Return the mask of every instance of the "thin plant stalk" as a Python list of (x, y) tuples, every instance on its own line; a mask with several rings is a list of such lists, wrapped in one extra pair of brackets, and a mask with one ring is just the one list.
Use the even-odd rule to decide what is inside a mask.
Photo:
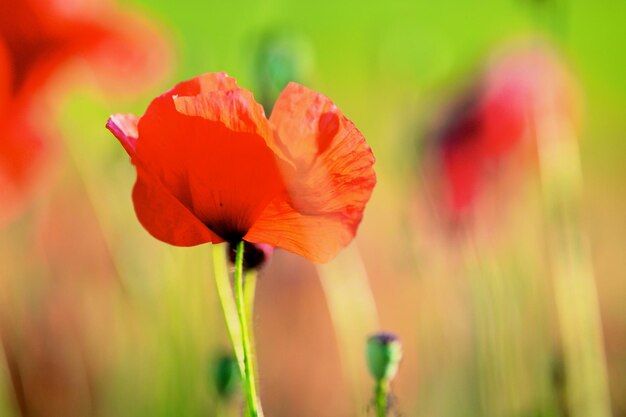
[[(249, 329), (253, 329), (254, 305), (254, 296), (256, 292), (257, 272), (255, 269), (251, 269), (244, 272), (244, 292), (245, 306), (247, 314), (247, 325)], [(250, 339), (251, 355), (256, 359), (256, 344), (253, 332), (251, 332)], [(258, 381), (258, 372), (256, 366), (253, 370), (253, 378)]]
[(11, 412), (11, 403), (18, 405), (16, 388), (12, 382), (9, 373), (9, 365), (7, 356), (2, 338), (0, 334), (0, 415), (5, 416), (11, 416), (15, 414)]
[(611, 417), (608, 379), (597, 290), (591, 258), (586, 237), (581, 229), (580, 206), (582, 199), (582, 177), (577, 143), (572, 126), (550, 107), (550, 102), (544, 107), (536, 110), (542, 114), (552, 114), (552, 117), (536, 118), (544, 122), (537, 125), (536, 132), (538, 140), (541, 180), (545, 198), (546, 222), (553, 259), (554, 290), (567, 378), (566, 383), (569, 410), (571, 417)]
[(386, 417), (388, 408), (388, 401), (390, 388), (390, 384), (389, 379), (383, 378), (376, 381), (375, 390), (375, 397), (376, 417)]
[[(254, 295), (256, 291), (256, 281), (257, 275), (256, 270), (251, 269), (244, 272), (244, 293), (245, 305), (247, 313), (248, 327), (252, 328), (253, 326)], [(252, 341), (252, 348), (254, 348), (254, 341)]]
[(252, 352), (251, 333), (248, 325), (249, 319), (246, 309), (246, 300), (244, 296), (244, 279), (243, 266), (244, 242), (240, 241), (237, 245), (235, 264), (234, 283), (236, 308), (239, 321), (241, 338), (241, 347), (243, 351), (244, 365), (244, 370), (242, 376), (246, 400), (248, 417), (257, 417), (262, 415), (256, 384), (255, 375), (255, 361)]
[(239, 367), (241, 374), (244, 374), (245, 365), (241, 331), (236, 307), (229, 278), (225, 255), (223, 245), (212, 245), (213, 265), (213, 273), (220, 302), (227, 328)]
[[(356, 245), (352, 244), (343, 250), (331, 263), (324, 265), (318, 265), (317, 269), (330, 314), (334, 331), (338, 340), (338, 346), (342, 361), (343, 371), (349, 385), (351, 400), (355, 413), (359, 413), (363, 404), (366, 400), (362, 393), (367, 390), (365, 375), (366, 371), (363, 366), (361, 354), (363, 349), (362, 342), (367, 336), (380, 327), (377, 309), (364, 264)], [(352, 294), (347, 298), (345, 294)]]

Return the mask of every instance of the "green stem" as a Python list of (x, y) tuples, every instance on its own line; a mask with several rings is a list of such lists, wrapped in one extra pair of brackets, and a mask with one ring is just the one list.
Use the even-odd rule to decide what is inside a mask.
[[(255, 270), (249, 270), (244, 272), (244, 297), (247, 316), (248, 323), (248, 327), (252, 328), (253, 326), (254, 295), (256, 291), (256, 281), (257, 275)], [(254, 340), (252, 340), (253, 347), (254, 349)]]
[(241, 331), (239, 325), (237, 311), (233, 296), (231, 285), (229, 279), (226, 261), (226, 256), (223, 249), (224, 245), (212, 245), (213, 265), (213, 274), (215, 279), (217, 290), (225, 320), (227, 329), (233, 346), (241, 374), (243, 375), (245, 366), (243, 349), (241, 339)]
[[(254, 359), (252, 353), (251, 335), (248, 327), (249, 317), (246, 311), (246, 300), (244, 296), (243, 256), (244, 254), (244, 242), (240, 241), (237, 245), (235, 264), (234, 286), (235, 288), (235, 300), (239, 321), (241, 338), (244, 361), (244, 370), (242, 377), (244, 384), (245, 393), (248, 413), (248, 417), (257, 417), (262, 415), (256, 387)], [(253, 298), (249, 295), (248, 299)]]
[[(257, 273), (255, 269), (245, 271), (244, 276), (244, 293), (245, 305), (247, 316), (247, 325), (250, 330), (254, 328), (253, 322), (254, 313), (254, 296), (256, 292)], [(256, 356), (256, 344), (253, 332), (251, 332), (250, 336), (251, 354), (254, 359)], [(253, 368), (253, 377), (255, 381), (258, 380), (257, 368)]]
[(387, 413), (388, 406), (389, 386), (389, 381), (385, 378), (376, 381), (375, 392), (375, 397), (376, 413), (377, 417), (386, 417)]

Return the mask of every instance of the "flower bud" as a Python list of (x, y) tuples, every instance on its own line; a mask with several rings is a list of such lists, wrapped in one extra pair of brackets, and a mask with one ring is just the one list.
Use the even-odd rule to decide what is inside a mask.
[(274, 103), (285, 87), (290, 81), (302, 82), (310, 77), (312, 63), (312, 49), (308, 41), (297, 34), (281, 30), (268, 32), (263, 36), (256, 50), (254, 66), (254, 75), (256, 79), (257, 89), (260, 100), (267, 114), (271, 113)]
[(238, 390), (240, 382), (239, 367), (236, 359), (234, 356), (225, 353), (215, 358), (211, 371), (212, 371), (212, 377), (215, 388), (220, 398), (224, 400), (228, 400)]
[[(271, 258), (274, 249), (271, 245), (260, 243), (251, 243), (244, 240), (244, 247), (243, 266), (244, 270), (259, 269)], [(234, 264), (236, 259), (237, 244), (229, 241), (228, 246), (228, 255), (230, 262)]]
[(368, 338), (367, 343), (366, 354), (369, 371), (376, 380), (390, 380), (394, 378), (398, 369), (399, 363), (402, 357), (402, 347), (400, 342), (396, 335), (386, 332), (378, 332)]

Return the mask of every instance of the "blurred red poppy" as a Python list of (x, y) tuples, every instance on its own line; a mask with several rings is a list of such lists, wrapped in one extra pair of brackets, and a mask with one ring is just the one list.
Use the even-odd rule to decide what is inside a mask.
[(210, 242), (215, 243), (244, 241), (270, 244), (319, 262), (327, 261), (353, 239), (376, 181), (373, 169), (374, 157), (364, 138), (356, 128), (327, 97), (294, 83), (288, 85), (277, 100), (269, 120), (250, 92), (237, 86), (234, 79), (221, 72), (203, 75), (181, 83), (152, 101), (143, 117), (117, 114), (108, 119), (107, 128), (120, 140), (137, 168), (137, 180), (133, 192), (135, 211), (141, 223), (156, 238), (176, 246), (190, 246)]
[(446, 198), (453, 216), (459, 216), (471, 207), (486, 177), (497, 172), (498, 166), (526, 138), (532, 138), (535, 125), (551, 115), (544, 114), (539, 110), (546, 100), (553, 100), (562, 107), (557, 111), (565, 112), (571, 117), (574, 102), (568, 76), (563, 66), (554, 54), (543, 48), (534, 48), (507, 55), (491, 64), (479, 82), (463, 94), (455, 106), (444, 117), (444, 123), (437, 133), (437, 148), (446, 186)]
[(104, 0), (51, 1), (45, 0), (3, 0), (0, 10), (0, 132), (0, 225), (16, 213), (30, 193), (51, 145), (46, 137), (43, 99), (43, 93), (58, 70), (70, 62), (85, 63), (97, 78), (109, 90), (127, 91), (130, 87), (141, 86), (163, 74), (169, 49), (157, 32), (141, 19), (117, 12)]

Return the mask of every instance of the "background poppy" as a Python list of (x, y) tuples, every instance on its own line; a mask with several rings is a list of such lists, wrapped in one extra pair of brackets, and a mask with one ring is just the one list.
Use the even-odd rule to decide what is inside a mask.
[(3, 203), (0, 213), (0, 223), (14, 216), (32, 192), (43, 167), (55, 148), (53, 123), (54, 109), (50, 109), (48, 97), (68, 88), (69, 80), (53, 82), (55, 77), (60, 78), (61, 70), (83, 61), (102, 86), (120, 91), (137, 90), (162, 76), (167, 67), (169, 48), (165, 41), (144, 18), (120, 12), (107, 2), (79, 1), (66, 3), (31, 0), (9, 0), (3, 4), (4, 11), (0, 16), (0, 116), (0, 184)]

